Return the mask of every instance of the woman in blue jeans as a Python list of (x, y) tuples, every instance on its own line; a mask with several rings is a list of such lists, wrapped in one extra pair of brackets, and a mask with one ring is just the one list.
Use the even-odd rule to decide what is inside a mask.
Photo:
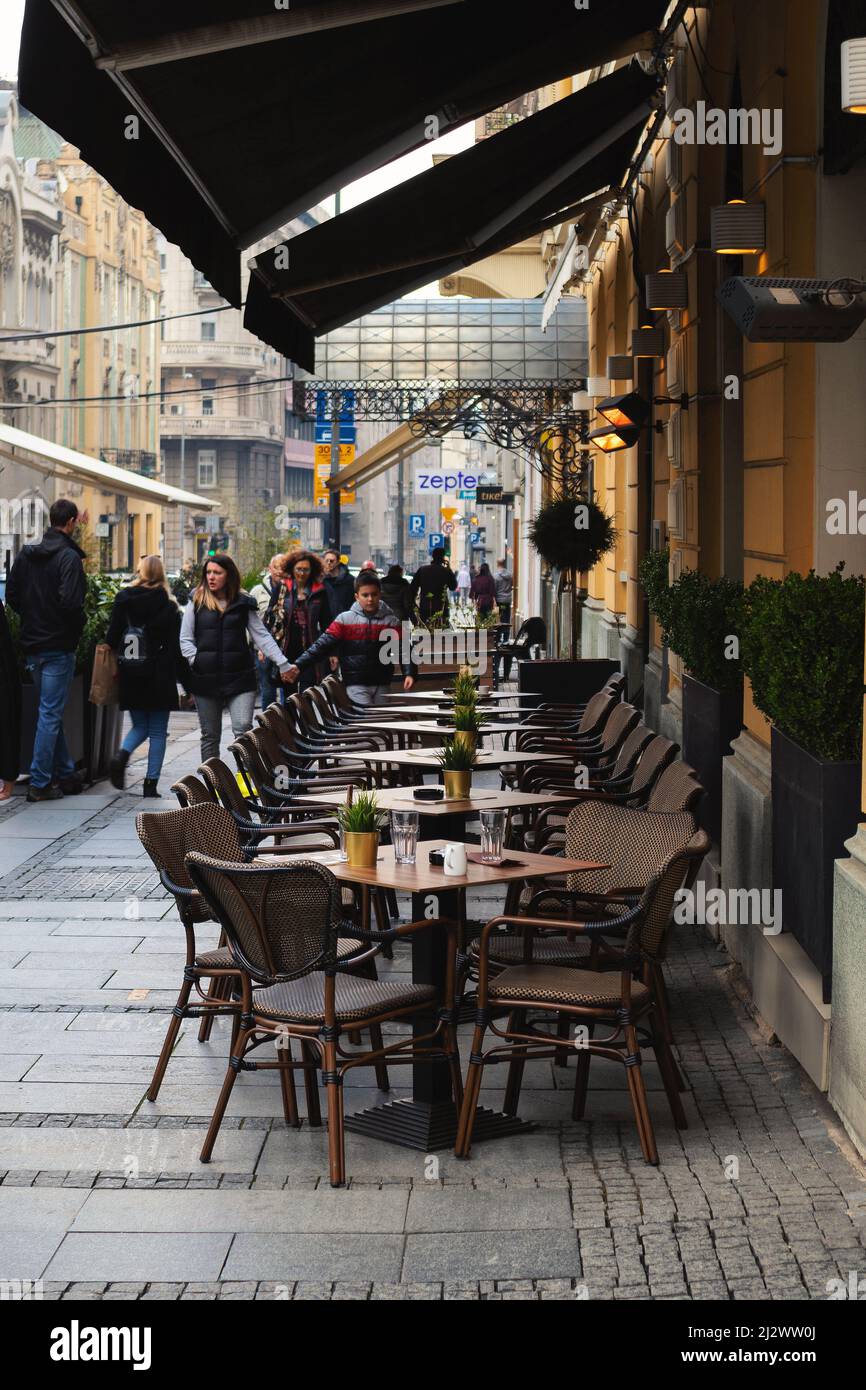
[(110, 778), (115, 787), (123, 790), (127, 764), (133, 751), (145, 742), (149, 741), (147, 771), (142, 793), (147, 797), (158, 797), (158, 781), (165, 755), (170, 712), (178, 709), (177, 680), (182, 667), (179, 644), (180, 612), (169, 590), (162, 561), (159, 556), (146, 556), (139, 563), (137, 579), (116, 595), (106, 640), (116, 652), (119, 672), (119, 705), (130, 712), (132, 724), (110, 766)]

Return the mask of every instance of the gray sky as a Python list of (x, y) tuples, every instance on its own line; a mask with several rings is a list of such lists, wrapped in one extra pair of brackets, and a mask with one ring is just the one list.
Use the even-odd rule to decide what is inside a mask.
[(3, 0), (0, 4), (0, 77), (14, 78), (17, 74), (17, 66), (20, 32), (26, 0)]

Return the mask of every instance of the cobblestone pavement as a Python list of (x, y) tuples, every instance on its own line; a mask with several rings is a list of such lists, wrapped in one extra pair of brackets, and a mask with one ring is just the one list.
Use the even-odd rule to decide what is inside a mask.
[[(656, 1169), (643, 1164), (619, 1065), (594, 1059), (586, 1122), (569, 1119), (574, 1069), (529, 1063), (519, 1110), (538, 1129), (510, 1140), (477, 1145), (468, 1164), (347, 1135), (348, 1187), (329, 1189), (324, 1131), (285, 1129), (277, 1081), (266, 1072), (241, 1075), (210, 1166), (200, 1166), (197, 1153), (225, 1067), (227, 1029), (218, 1022), (208, 1045), (197, 1043), (195, 1025), (186, 1024), (156, 1106), (143, 1099), (183, 967), (181, 933), (173, 905), (160, 888), (134, 833), (143, 764), (134, 760), (127, 793), (101, 784), (83, 797), (33, 807), (17, 796), (0, 814), (0, 1280), (43, 1280), (43, 1297), (71, 1299), (825, 1299), (830, 1279), (866, 1274), (866, 1174), (825, 1101), (786, 1050), (765, 1039), (730, 986), (731, 960), (699, 929), (679, 928), (667, 969), (690, 1128), (674, 1130), (653, 1060), (645, 1068), (661, 1161)], [(197, 736), (192, 716), (176, 717), (163, 787), (197, 765)], [(378, 1101), (373, 1075), (360, 1071), (346, 1079), (347, 1111)], [(495, 889), (469, 903), (473, 917), (493, 916), (501, 899)], [(493, 1071), (483, 1100), (501, 1103), (503, 1079)], [(407, 971), (409, 955), (400, 949), (385, 970)], [(204, 928), (199, 944), (215, 945), (216, 932)], [(407, 1094), (399, 1070), (393, 1095)]]

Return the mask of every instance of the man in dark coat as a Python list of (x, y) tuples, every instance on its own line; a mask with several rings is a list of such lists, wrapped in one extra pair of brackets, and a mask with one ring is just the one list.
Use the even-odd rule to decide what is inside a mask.
[(327, 627), (328, 623), (335, 620), (340, 614), (351, 607), (355, 599), (354, 582), (347, 566), (342, 563), (338, 552), (329, 549), (322, 553), (323, 582), (326, 594), (327, 611), (322, 612), (322, 627)]
[(25, 545), (13, 566), (7, 586), (6, 601), (21, 616), (20, 644), (37, 693), (39, 707), (30, 774), (29, 801), (53, 800), (82, 790), (63, 732), (63, 712), (75, 669), (75, 652), (84, 627), (85, 578), (83, 565), (84, 553), (71, 538), (79, 516), (76, 505), (67, 499), (57, 500), (50, 509), (50, 524), (40, 543)]
[(438, 547), (432, 551), (430, 563), (419, 568), (415, 574), (411, 584), (410, 595), (412, 603), (417, 605), (422, 620), (426, 622), (440, 613), (443, 626), (447, 626), (449, 615), (448, 593), (457, 590), (457, 578), (446, 562), (444, 549)]
[(19, 771), (19, 752), (21, 725), (21, 686), (17, 659), (4, 606), (0, 601), (0, 801), (10, 799)]

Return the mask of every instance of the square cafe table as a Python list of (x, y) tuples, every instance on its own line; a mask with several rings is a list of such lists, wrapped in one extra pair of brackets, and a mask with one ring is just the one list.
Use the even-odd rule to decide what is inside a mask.
[[(434, 835), (442, 840), (463, 840), (465, 836), (465, 821), (482, 810), (534, 811), (549, 807), (565, 810), (576, 804), (577, 798), (555, 793), (528, 793), (509, 789), (471, 788), (469, 798), (443, 798), (437, 801), (419, 800), (414, 797), (412, 788), (400, 787), (375, 790), (377, 806), (384, 811), (416, 810), (421, 818), (429, 818)], [(296, 803), (307, 802), (311, 807), (324, 805), (338, 807), (346, 804), (348, 793), (345, 787), (323, 792), (299, 792), (295, 798)]]
[[(436, 748), (409, 750), (374, 751), (363, 750), (352, 751), (339, 748), (330, 753), (325, 749), (321, 750), (317, 757), (333, 759), (341, 764), (347, 762), (358, 762), (366, 764), (380, 779), (384, 770), (390, 766), (408, 771), (441, 771)], [(526, 763), (563, 762), (563, 754), (511, 750), (507, 749), (480, 750), (477, 755), (476, 770), (494, 770), (505, 765), (521, 765)], [(331, 769), (323, 769), (324, 774)]]
[[(380, 846), (375, 868), (353, 868), (333, 850), (309, 854), (308, 859), (327, 866), (340, 882), (372, 888), (383, 888), (411, 894), (413, 920), (458, 919), (460, 892), (487, 884), (502, 884), (517, 880), (540, 880), (553, 873), (578, 873), (608, 866), (602, 863), (516, 851), (505, 851), (509, 865), (469, 863), (464, 876), (446, 876), (443, 869), (428, 864), (429, 850), (441, 847), (444, 841), (425, 842), (415, 865), (395, 864), (392, 846)], [(444, 1059), (412, 1064), (412, 1096), (346, 1116), (345, 1129), (426, 1152), (454, 1146), (458, 1116), (452, 1093), (449, 1066)], [(411, 936), (413, 982), (434, 985), (440, 1000), (445, 986), (448, 933), (435, 925)], [(502, 1137), (534, 1129), (530, 1123), (483, 1108), (478, 1108), (474, 1140)], [(433, 1031), (435, 1011), (426, 1011), (413, 1017), (413, 1037), (418, 1038)], [(417, 1044), (419, 1052), (431, 1049), (429, 1044)]]

